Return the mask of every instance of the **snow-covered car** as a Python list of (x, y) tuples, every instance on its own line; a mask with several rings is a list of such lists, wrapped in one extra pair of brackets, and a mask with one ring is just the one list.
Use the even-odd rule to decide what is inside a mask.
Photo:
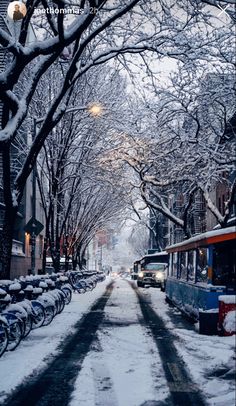
[(167, 264), (163, 263), (148, 263), (150, 264), (146, 264), (144, 268), (138, 273), (137, 282), (137, 286), (139, 287), (143, 287), (146, 285), (154, 287), (160, 287), (163, 292), (165, 290), (165, 286), (167, 269)]

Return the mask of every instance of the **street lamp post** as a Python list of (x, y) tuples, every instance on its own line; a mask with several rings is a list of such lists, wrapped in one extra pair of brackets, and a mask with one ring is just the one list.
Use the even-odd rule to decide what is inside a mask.
[[(37, 165), (37, 161), (34, 165), (32, 172), (32, 217), (31, 222), (32, 220), (31, 233), (31, 272), (34, 276), (36, 272), (36, 220), (37, 222), (36, 215), (36, 187)], [(99, 103), (94, 103), (87, 106), (72, 107), (65, 110), (65, 114), (81, 111), (87, 110), (89, 113), (95, 117), (101, 115), (103, 111), (103, 106)], [(33, 133), (32, 141), (33, 143), (37, 135), (37, 125), (43, 122), (46, 116), (39, 118), (33, 117)]]

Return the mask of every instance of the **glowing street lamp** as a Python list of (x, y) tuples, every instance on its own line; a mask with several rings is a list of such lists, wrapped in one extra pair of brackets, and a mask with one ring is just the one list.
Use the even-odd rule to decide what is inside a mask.
[(92, 115), (96, 117), (96, 116), (100, 116), (103, 112), (103, 108), (101, 104), (99, 103), (95, 103), (90, 105), (89, 104), (88, 111), (88, 112), (92, 114)]

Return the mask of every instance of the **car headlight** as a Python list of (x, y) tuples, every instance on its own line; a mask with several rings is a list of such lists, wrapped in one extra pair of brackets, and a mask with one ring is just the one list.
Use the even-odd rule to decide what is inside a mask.
[(138, 276), (142, 278), (144, 275), (142, 271), (140, 272), (139, 272)]
[(156, 278), (159, 279), (164, 280), (164, 274), (161, 272), (157, 272), (156, 274)]

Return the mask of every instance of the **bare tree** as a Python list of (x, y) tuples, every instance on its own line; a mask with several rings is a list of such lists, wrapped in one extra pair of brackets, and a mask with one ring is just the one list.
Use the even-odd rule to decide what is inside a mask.
[(149, 247), (149, 232), (151, 228), (150, 225), (150, 221), (149, 216), (144, 216), (143, 218), (136, 222), (132, 228), (131, 234), (129, 238), (129, 241), (131, 244), (135, 253), (141, 257), (142, 256), (146, 253)]
[[(108, 68), (101, 71), (99, 66), (90, 77), (86, 75), (79, 87), (83, 92), (83, 102), (85, 106), (91, 106), (81, 114), (76, 113), (76, 93), (79, 85), (75, 87), (71, 102), (71, 110), (75, 109), (75, 112), (67, 114), (55, 128), (45, 142), (38, 163), (38, 179), (45, 216), (45, 239), (43, 261), (43, 270), (46, 263), (46, 254), (49, 246), (55, 270), (59, 270), (62, 240), (64, 238), (64, 253), (67, 260), (65, 265), (68, 265), (69, 254), (75, 253), (74, 265), (78, 257), (80, 262), (87, 244), (94, 235), (98, 226), (110, 219), (112, 206), (115, 202), (110, 192), (111, 187), (119, 206), (115, 203), (115, 210), (116, 216), (124, 205), (122, 198), (118, 198), (118, 194), (123, 195), (123, 193), (117, 185), (115, 193), (113, 186), (114, 175), (110, 176), (99, 167), (99, 160), (105, 148), (103, 137), (109, 131), (119, 125), (120, 118), (124, 118), (126, 98), (125, 93), (125, 82), (118, 73)], [(99, 100), (101, 110), (99, 116), (90, 114), (90, 110), (93, 110), (92, 100)], [(104, 217), (102, 223), (99, 213), (99, 209)], [(106, 206), (107, 213), (103, 213)], [(103, 194), (108, 191), (107, 197)], [(93, 216), (96, 210), (97, 216)], [(98, 208), (100, 202), (102, 207)], [(110, 187), (108, 188), (108, 179)], [(109, 201), (106, 200), (109, 195)]]
[[(234, 203), (235, 187), (235, 117), (233, 101), (235, 97), (235, 80), (230, 67), (227, 74), (223, 75), (219, 72), (211, 72), (194, 80), (191, 76), (191, 72), (184, 67), (183, 71), (178, 71), (173, 77), (168, 89), (156, 88), (158, 95), (155, 101), (145, 100), (136, 117), (136, 107), (130, 112), (137, 124), (132, 134), (121, 133), (107, 154), (106, 161), (115, 166), (126, 162), (133, 168), (136, 175), (136, 185), (147, 206), (162, 214), (183, 230), (188, 237), (191, 233), (189, 214), (191, 210), (193, 203), (199, 192), (203, 195), (206, 205), (222, 227), (226, 226)], [(228, 189), (228, 198), (226, 202), (224, 214), (220, 212), (216, 204), (211, 197), (211, 193), (219, 182), (225, 184)], [(173, 198), (177, 199), (181, 193), (182, 207), (181, 213), (177, 214), (172, 208), (172, 202)]]

